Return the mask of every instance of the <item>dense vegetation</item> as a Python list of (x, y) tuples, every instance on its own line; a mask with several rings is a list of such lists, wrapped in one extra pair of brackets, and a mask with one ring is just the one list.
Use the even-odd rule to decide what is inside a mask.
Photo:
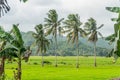
[[(57, 49), (59, 57), (60, 56), (75, 56), (76, 48), (74, 44), (69, 43), (68, 44), (66, 40), (68, 39), (64, 36), (60, 36), (59, 38), (58, 36), (58, 43), (59, 49)], [(89, 56), (93, 56), (93, 44), (87, 41), (87, 37), (86, 39), (80, 37), (79, 41), (79, 45), (80, 55)], [(112, 49), (112, 45), (109, 45), (107, 41), (100, 39), (99, 39), (97, 43), (97, 50), (96, 48), (97, 52), (97, 55), (100, 56), (107, 56), (111, 49)], [(28, 46), (32, 45), (31, 48), (33, 52), (33, 53), (31, 54), (35, 56), (39, 54), (36, 54), (36, 48), (33, 47), (35, 47), (34, 44), (32, 44), (35, 40), (32, 35), (33, 32), (31, 31), (28, 32), (21, 32), (23, 37), (23, 39), (25, 43), (26, 46)], [(48, 55), (54, 56), (54, 52), (53, 54), (54, 49), (54, 45), (52, 44), (50, 44), (50, 48), (48, 49), (47, 53), (43, 54), (45, 55), (49, 56)], [(52, 39), (52, 36), (48, 36), (49, 39)]]

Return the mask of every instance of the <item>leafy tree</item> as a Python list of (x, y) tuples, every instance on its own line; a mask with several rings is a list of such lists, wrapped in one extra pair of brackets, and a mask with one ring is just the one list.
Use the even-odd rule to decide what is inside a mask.
[(107, 37), (107, 39), (106, 40), (112, 39), (110, 40), (114, 42), (115, 40), (113, 51), (112, 49), (112, 54), (114, 57), (116, 61), (117, 59), (120, 55), (120, 7), (106, 7), (107, 10), (111, 12), (117, 13), (118, 14), (118, 18), (112, 18), (111, 20), (116, 22), (114, 25), (114, 34), (111, 36)]
[[(0, 18), (3, 14), (4, 16), (4, 13), (8, 13), (6, 12), (10, 11), (10, 7), (8, 3), (8, 0), (0, 0)], [(25, 2), (28, 0), (19, 0)]]
[(96, 51), (96, 43), (98, 40), (98, 35), (102, 37), (103, 38), (102, 34), (98, 31), (99, 29), (103, 27), (103, 24), (98, 27), (97, 26), (96, 20), (95, 20), (92, 18), (88, 19), (89, 20), (85, 23), (84, 27), (84, 31), (85, 29), (87, 31), (89, 36), (88, 41), (93, 42), (94, 46), (94, 57), (95, 55), (94, 62), (95, 60), (94, 64), (95, 68), (97, 66), (96, 61), (96, 54), (97, 56)]
[[(61, 28), (59, 28), (61, 23), (64, 19), (65, 18), (63, 18), (59, 20), (58, 19), (58, 15), (56, 11), (57, 10), (51, 9), (53, 10), (49, 10), (48, 14), (47, 12), (48, 18), (45, 18), (45, 23), (46, 35), (48, 35), (52, 34), (54, 38), (55, 42), (55, 58), (56, 56), (55, 61), (55, 67), (59, 66), (57, 64), (57, 54), (56, 50), (58, 49), (57, 40), (58, 29), (59, 29)], [(59, 30), (59, 31), (60, 31), (61, 30)]]
[(37, 46), (37, 53), (41, 52), (42, 56), (42, 68), (44, 66), (43, 55), (44, 52), (45, 54), (48, 48), (50, 43), (48, 39), (46, 38), (45, 37), (44, 30), (43, 29), (43, 25), (41, 24), (38, 25), (37, 24), (35, 28), (36, 32), (37, 33), (33, 33), (33, 37), (35, 38), (35, 42)]
[(84, 31), (80, 26), (83, 24), (80, 22), (80, 18), (78, 14), (69, 14), (67, 18), (67, 21), (66, 19), (64, 23), (65, 27), (64, 25), (65, 29), (65, 33), (68, 33), (67, 37), (68, 39), (68, 44), (71, 40), (71, 42), (76, 44), (77, 50), (77, 59), (76, 68), (79, 68), (79, 33), (80, 35), (80, 36), (84, 37), (86, 33)]

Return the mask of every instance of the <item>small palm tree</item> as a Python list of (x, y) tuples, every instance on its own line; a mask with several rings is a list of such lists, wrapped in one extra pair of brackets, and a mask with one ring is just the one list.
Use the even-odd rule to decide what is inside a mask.
[(36, 25), (35, 29), (36, 31), (36, 33), (33, 33), (33, 37), (37, 40), (35, 42), (38, 48), (37, 49), (37, 53), (41, 52), (42, 56), (42, 68), (44, 66), (43, 55), (44, 52), (45, 54), (48, 48), (50, 43), (48, 39), (46, 38), (45, 37), (45, 36), (42, 24), (38, 24), (40, 25)]
[(76, 68), (79, 68), (79, 35), (83, 37), (84, 37), (86, 33), (84, 31), (80, 26), (83, 24), (80, 22), (80, 18), (78, 14), (70, 14), (70, 16), (69, 14), (67, 18), (69, 19), (65, 20), (64, 24), (65, 26), (64, 25), (65, 31), (65, 33), (68, 33), (67, 38), (68, 38), (68, 42), (72, 41), (70, 42), (75, 43), (78, 51), (77, 52), (77, 59)]
[(46, 35), (48, 35), (52, 34), (54, 38), (55, 42), (55, 58), (56, 56), (55, 61), (55, 67), (59, 66), (57, 64), (57, 54), (56, 50), (58, 49), (57, 40), (57, 35), (58, 33), (59, 35), (58, 30), (59, 29), (61, 22), (65, 19), (63, 18), (59, 20), (58, 19), (58, 15), (56, 11), (57, 10), (52, 9), (54, 10), (49, 10), (48, 14), (47, 12), (48, 18), (45, 18), (45, 23)]
[(95, 68), (97, 66), (96, 63), (96, 43), (98, 40), (98, 35), (102, 37), (103, 38), (102, 34), (98, 31), (99, 29), (103, 27), (103, 24), (98, 27), (97, 28), (96, 20), (95, 20), (92, 18), (88, 19), (89, 20), (85, 23), (84, 27), (84, 31), (85, 29), (89, 34), (89, 36), (88, 41), (93, 42), (94, 46), (94, 57), (95, 55), (94, 62), (95, 60), (94, 64)]

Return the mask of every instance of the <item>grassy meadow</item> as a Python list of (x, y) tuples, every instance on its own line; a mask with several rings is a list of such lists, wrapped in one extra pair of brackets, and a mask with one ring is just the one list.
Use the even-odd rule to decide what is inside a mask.
[[(44, 60), (49, 62), (47, 65), (46, 63), (44, 67), (41, 67), (41, 57), (33, 56), (31, 56), (29, 61), (28, 63), (22, 62), (22, 80), (109, 80), (113, 78), (120, 77), (120, 59), (118, 59), (117, 63), (113, 64), (112, 59), (112, 58), (101, 57), (97, 57), (97, 67), (94, 67), (93, 62), (94, 64), (94, 57), (80, 57), (80, 68), (78, 69), (77, 70), (75, 66), (76, 62), (76, 58), (75, 56), (69, 57), (58, 57), (58, 68), (54, 67), (54, 56), (44, 57)], [(15, 62), (11, 63), (9, 63), (6, 61), (5, 69), (7, 76), (8, 80), (13, 80), (11, 79), (13, 76), (13, 72), (17, 66)]]

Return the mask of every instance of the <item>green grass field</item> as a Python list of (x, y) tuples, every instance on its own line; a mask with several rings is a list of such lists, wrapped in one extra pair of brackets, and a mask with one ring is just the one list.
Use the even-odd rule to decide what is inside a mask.
[[(76, 62), (76, 57), (58, 57), (58, 68), (54, 67), (54, 58), (53, 56), (49, 57), (44, 57), (44, 60), (47, 61), (51, 62), (51, 64), (45, 64), (45, 66), (43, 67), (41, 67), (41, 57), (38, 57), (34, 56), (32, 57), (31, 57), (28, 63), (22, 62), (22, 80), (109, 80), (113, 78), (120, 77), (120, 60), (116, 61), (118, 62), (114, 64), (112, 62), (112, 58), (101, 57), (97, 57), (97, 67), (94, 67), (93, 62), (94, 64), (94, 57), (80, 57), (80, 68), (78, 69), (77, 70), (75, 66)], [(13, 70), (14, 70), (16, 69), (13, 69), (17, 67), (16, 63), (7, 63), (6, 61), (5, 69), (7, 76), (7, 78), (12, 78), (13, 76)]]

